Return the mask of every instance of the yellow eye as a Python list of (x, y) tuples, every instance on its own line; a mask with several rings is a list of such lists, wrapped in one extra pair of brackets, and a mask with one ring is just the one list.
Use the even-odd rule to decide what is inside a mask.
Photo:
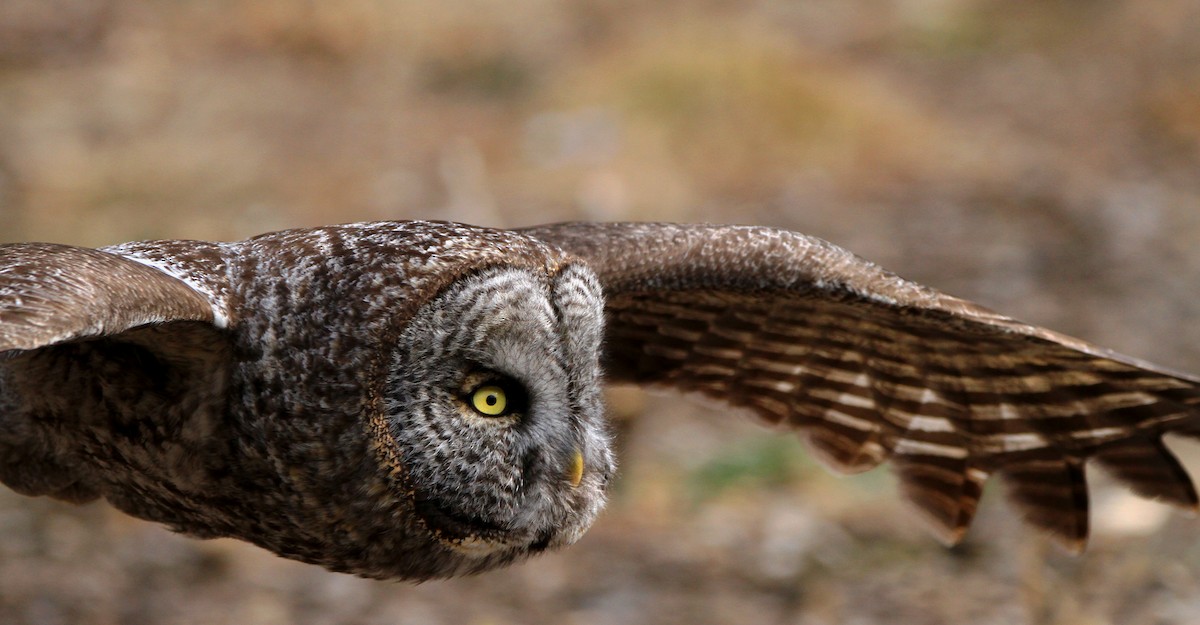
[(508, 403), (506, 392), (498, 386), (492, 385), (486, 385), (473, 390), (471, 398), (471, 403), (474, 409), (481, 414), (488, 416), (498, 416), (503, 415), (506, 411)]

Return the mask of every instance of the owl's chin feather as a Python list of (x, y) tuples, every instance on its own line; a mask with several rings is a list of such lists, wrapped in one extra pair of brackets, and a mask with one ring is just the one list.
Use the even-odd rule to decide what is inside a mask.
[(474, 516), (456, 513), (432, 500), (425, 499), (415, 502), (414, 510), (432, 536), (451, 550), (468, 556), (482, 556), (505, 550), (514, 550), (527, 556), (570, 545), (583, 535), (587, 528), (564, 528), (564, 532), (549, 528), (536, 532), (525, 532), (507, 528)]
[(414, 502), (414, 510), (424, 523), (430, 532), (443, 541), (455, 543), (475, 539), (491, 542), (502, 542), (511, 533), (508, 529), (479, 517), (456, 512), (432, 499), (419, 499)]

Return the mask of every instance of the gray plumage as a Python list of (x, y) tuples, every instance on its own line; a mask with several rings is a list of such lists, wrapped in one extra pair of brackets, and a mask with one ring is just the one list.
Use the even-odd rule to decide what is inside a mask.
[(486, 570), (578, 539), (599, 513), (614, 465), (601, 399), (602, 379), (701, 392), (801, 432), (823, 460), (844, 471), (864, 471), (890, 458), (905, 495), (948, 543), (960, 539), (972, 519), (986, 478), (1000, 473), (1029, 521), (1077, 549), (1088, 535), (1084, 461), (1093, 457), (1138, 493), (1194, 509), (1198, 501), (1189, 478), (1162, 442), (1164, 432), (1198, 434), (1200, 381), (1017, 321), (904, 280), (824, 241), (770, 228), (665, 224), (566, 224), (509, 231), (433, 222), (359, 224), (273, 233), (234, 243), (167, 241), (132, 243), (96, 250), (44, 244), (0, 245), (0, 480), (18, 492), (80, 502), (102, 497), (128, 513), (200, 537), (239, 537), (291, 558), (372, 577), (424, 579)]

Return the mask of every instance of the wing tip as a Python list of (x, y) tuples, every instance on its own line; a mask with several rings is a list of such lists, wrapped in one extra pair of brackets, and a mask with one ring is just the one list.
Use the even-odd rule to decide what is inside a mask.
[(1107, 446), (1095, 452), (1093, 456), (1101, 468), (1134, 493), (1143, 498), (1167, 504), (1193, 516), (1200, 513), (1200, 500), (1191, 476), (1159, 435), (1122, 441)]
[(927, 514), (918, 514), (918, 518), (923, 520), (927, 529), (934, 537), (937, 541), (947, 548), (952, 548), (961, 544), (969, 530), (969, 524), (965, 525), (947, 526), (930, 519)]
[(1086, 551), (1088, 546), (1089, 538), (1086, 534), (1082, 536), (1070, 536), (1053, 532), (1047, 532), (1046, 535), (1055, 546), (1059, 550), (1070, 556), (1077, 557), (1083, 555)]
[(951, 468), (940, 465), (928, 458), (914, 457), (903, 454), (893, 457), (893, 470), (899, 479), (904, 500), (931, 534), (947, 548), (960, 544), (965, 537), (976, 514), (988, 474), (963, 462)]

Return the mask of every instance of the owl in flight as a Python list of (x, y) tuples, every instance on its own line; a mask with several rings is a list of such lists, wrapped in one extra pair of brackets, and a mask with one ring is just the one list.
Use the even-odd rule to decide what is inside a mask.
[(577, 541), (599, 512), (615, 466), (602, 401), (604, 382), (655, 386), (704, 394), (802, 435), (821, 459), (842, 472), (861, 472), (889, 460), (903, 493), (941, 538), (952, 544), (968, 529), (987, 478), (998, 473), (1025, 519), (1072, 548), (1081, 548), (1089, 532), (1085, 461), (1094, 460), (1137, 494), (1194, 509), (1198, 500), (1189, 477), (1162, 441), (1164, 433), (1200, 434), (1200, 380), (1000, 315), (901, 278), (822, 240), (765, 227), (579, 222), (507, 231), (435, 222), (380, 222), (270, 233), (239, 242), (150, 241), (96, 249), (34, 243), (0, 246), (0, 481), (19, 493), (83, 503), (101, 497), (123, 511), (197, 537), (233, 536), (297, 560), (374, 578), (428, 579), (483, 571)]

